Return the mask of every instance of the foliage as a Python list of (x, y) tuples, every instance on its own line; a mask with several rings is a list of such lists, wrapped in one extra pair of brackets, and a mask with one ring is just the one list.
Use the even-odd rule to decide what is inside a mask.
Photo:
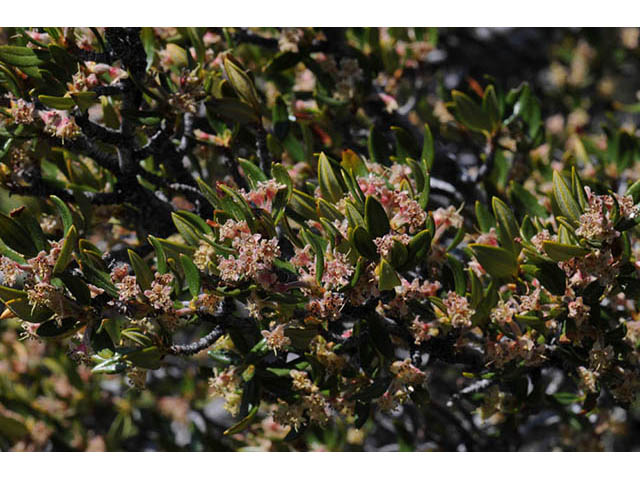
[[(567, 68), (552, 62), (549, 78), (565, 68), (564, 84), (513, 81), (511, 72), (488, 71), (494, 75), (477, 79), (470, 63), (466, 84), (442, 78), (455, 63), (455, 39), (468, 33), (423, 29), (46, 28), (37, 30), (5, 29), (6, 43), (0, 46), (0, 86), (5, 92), (1, 122), (0, 183), (8, 195), (0, 222), (0, 299), (4, 305), (1, 365), (13, 364), (0, 385), (0, 448), (65, 449), (103, 448), (210, 449), (343, 449), (378, 448), (393, 441), (398, 449), (603, 449), (602, 430), (623, 416), (631, 438), (638, 425), (637, 405), (640, 327), (635, 311), (638, 298), (639, 148), (634, 128), (611, 113), (601, 131), (590, 125), (587, 112), (635, 111), (635, 105), (587, 103), (582, 89), (592, 84), (587, 71), (596, 53), (577, 35)], [(208, 395), (222, 398), (233, 423), (205, 414)], [(621, 38), (620, 55), (638, 53), (637, 36), (625, 30), (601, 34)], [(615, 448), (631, 448), (624, 431)], [(15, 344), (15, 325), (29, 341)], [(117, 379), (126, 376), (134, 388), (125, 390)], [(440, 67), (438, 76), (425, 73), (429, 65)], [(189, 441), (172, 438), (187, 429)], [(443, 53), (454, 58), (437, 65)]]

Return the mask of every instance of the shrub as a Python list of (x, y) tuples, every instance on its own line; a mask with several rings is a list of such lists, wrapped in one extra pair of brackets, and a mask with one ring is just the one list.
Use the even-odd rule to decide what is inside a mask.
[[(638, 390), (639, 324), (634, 315), (640, 288), (637, 265), (640, 184), (636, 166), (637, 137), (614, 124), (601, 136), (571, 131), (561, 159), (548, 152), (560, 140), (543, 125), (544, 106), (527, 82), (510, 87), (493, 79), (468, 81), (468, 88), (440, 92), (440, 101), (418, 98), (415, 110), (396, 104), (408, 86), (392, 74), (399, 67), (419, 78), (438, 39), (434, 29), (382, 31), (375, 29), (158, 29), (144, 28), (16, 30), (0, 49), (0, 84), (6, 93), (2, 109), (0, 183), (20, 200), (0, 220), (3, 319), (17, 318), (26, 337), (63, 343), (74, 361), (91, 366), (91, 377), (125, 374), (137, 389), (143, 389), (150, 371), (165, 368), (172, 357), (187, 356), (209, 377), (209, 390), (237, 420), (223, 433), (250, 444), (260, 434), (292, 446), (333, 429), (341, 439), (380, 427), (380, 412), (427, 425), (426, 441), (440, 449), (519, 449), (552, 413), (560, 417), (562, 427), (594, 435), (593, 414), (602, 420), (617, 408), (628, 412)], [(406, 445), (418, 434), (397, 422), (395, 427)], [(21, 431), (14, 416), (0, 410), (1, 421)], [(114, 438), (128, 427), (123, 415), (115, 426)], [(339, 450), (346, 440), (323, 440)]]

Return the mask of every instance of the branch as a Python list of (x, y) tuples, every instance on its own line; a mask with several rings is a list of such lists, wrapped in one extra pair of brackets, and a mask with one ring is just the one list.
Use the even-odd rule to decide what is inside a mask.
[(176, 345), (171, 345), (169, 348), (169, 352), (174, 355), (194, 355), (212, 345), (224, 332), (223, 328), (217, 325), (209, 334), (190, 344)]

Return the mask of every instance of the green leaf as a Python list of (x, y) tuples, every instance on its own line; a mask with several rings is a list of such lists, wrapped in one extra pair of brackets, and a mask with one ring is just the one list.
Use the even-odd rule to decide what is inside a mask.
[(317, 198), (317, 209), (319, 216), (324, 217), (331, 221), (342, 220), (344, 217), (340, 211), (330, 203), (322, 198)]
[(127, 328), (121, 331), (121, 335), (129, 340), (130, 340), (139, 345), (144, 347), (151, 346), (153, 342), (149, 336), (143, 333), (140, 329), (136, 328)]
[(86, 112), (89, 108), (98, 102), (98, 98), (95, 92), (88, 91), (84, 92), (71, 93), (71, 97), (76, 105), (79, 107), (82, 112)]
[(408, 252), (409, 262), (416, 264), (423, 259), (428, 252), (430, 247), (432, 238), (431, 233), (427, 230), (423, 230), (412, 238), (407, 246)]
[[(579, 205), (582, 210), (586, 209), (588, 206), (588, 202), (584, 187), (581, 180), (576, 171), (575, 166), (572, 166), (572, 192), (574, 196), (577, 200)], [(612, 197), (615, 198), (615, 196)]]
[(424, 139), (423, 147), (421, 157), (421, 159), (424, 164), (428, 173), (431, 171), (435, 158), (434, 139), (430, 128), (428, 124), (425, 124)]
[(252, 80), (246, 72), (236, 63), (231, 55), (228, 54), (223, 57), (223, 65), (225, 73), (231, 85), (240, 99), (252, 107), (255, 112), (260, 111), (260, 103), (258, 95)]
[(110, 276), (105, 272), (99, 270), (85, 259), (80, 262), (80, 266), (85, 277), (88, 282), (100, 288), (104, 289), (106, 293), (115, 298), (118, 298), (118, 290), (112, 282)]
[(543, 249), (548, 256), (556, 262), (569, 260), (575, 257), (582, 257), (591, 252), (590, 250), (582, 247), (550, 241), (543, 241)]
[(134, 251), (128, 248), (127, 252), (134, 272), (136, 277), (137, 282), (143, 292), (150, 289), (154, 278), (154, 276), (151, 270), (144, 260)]
[(104, 318), (101, 324), (100, 329), (104, 329), (107, 333), (113, 344), (116, 346), (120, 343), (121, 338), (121, 334), (122, 328), (127, 324), (127, 318), (123, 315), (113, 315), (108, 318)]
[(266, 176), (259, 167), (252, 162), (245, 159), (239, 158), (238, 161), (239, 165), (241, 166), (251, 188), (256, 190), (258, 182), (262, 182), (267, 180)]
[(65, 237), (62, 248), (53, 269), (53, 274), (58, 275), (63, 272), (71, 261), (73, 251), (77, 249), (78, 241), (78, 237), (76, 229), (74, 225), (72, 225)]
[(148, 369), (155, 369), (160, 368), (161, 364), (162, 353), (157, 346), (150, 346), (127, 353), (122, 355), (122, 358), (129, 361), (136, 366)]
[(202, 236), (200, 232), (189, 222), (182, 217), (178, 215), (175, 212), (171, 214), (171, 216), (174, 224), (181, 235), (188, 244), (194, 246), (198, 246)]
[(295, 52), (288, 51), (279, 53), (273, 57), (271, 59), (264, 68), (265, 73), (270, 75), (276, 73), (292, 68), (302, 61), (304, 57), (301, 52)]
[(278, 96), (272, 110), (272, 117), (273, 131), (278, 140), (284, 141), (288, 134), (290, 129), (290, 124), (288, 110), (282, 96)]
[(498, 101), (495, 90), (493, 85), (488, 85), (485, 90), (482, 102), (482, 107), (488, 116), (491, 126), (491, 131), (494, 132), (500, 127), (501, 119), (500, 109)]
[(467, 289), (466, 276), (464, 273), (464, 268), (462, 263), (451, 254), (447, 254), (447, 265), (450, 269), (453, 275), (455, 290), (458, 295), (465, 296)]
[(528, 134), (531, 139), (536, 138), (542, 125), (540, 105), (538, 101), (533, 95), (528, 84), (524, 83), (516, 89), (511, 90), (507, 98), (507, 103), (513, 103), (516, 95), (517, 97), (513, 109), (513, 115), (504, 123), (509, 124), (518, 117), (522, 118), (529, 126)]
[(415, 141), (413, 137), (404, 129), (400, 127), (392, 126), (391, 129), (395, 135), (396, 141), (396, 161), (405, 162), (407, 158), (416, 158), (420, 153)]
[(301, 216), (304, 220), (313, 219), (317, 220), (318, 216), (316, 210), (316, 203), (312, 196), (294, 188), (290, 204), (290, 208), (296, 213)]
[(224, 435), (232, 435), (243, 431), (251, 425), (255, 419), (259, 409), (259, 405), (255, 405), (244, 418), (224, 431)]
[(153, 28), (149, 27), (142, 27), (140, 34), (142, 44), (146, 57), (146, 70), (149, 70), (153, 63), (156, 50), (155, 37), (154, 33)]
[(23, 320), (32, 323), (40, 323), (48, 319), (53, 314), (50, 310), (42, 308), (34, 309), (32, 305), (28, 302), (28, 297), (26, 292), (0, 285), (0, 300), (5, 303), (6, 307), (18, 317)]
[(15, 444), (20, 440), (28, 436), (29, 434), (29, 430), (23, 423), (18, 420), (14, 418), (3, 415), (0, 415), (0, 438), (11, 439), (10, 441)]
[(365, 220), (366, 226), (372, 238), (382, 237), (390, 231), (390, 224), (386, 212), (380, 203), (372, 196), (367, 196), (365, 204)]
[(383, 322), (382, 318), (378, 314), (374, 313), (367, 317), (366, 322), (370, 332), (370, 340), (374, 347), (384, 356), (388, 358), (392, 357), (394, 353), (394, 349), (390, 337), (389, 333)]
[(73, 98), (69, 97), (58, 97), (46, 95), (39, 95), (38, 98), (42, 103), (48, 107), (59, 110), (70, 110), (76, 106), (76, 103)]
[(17, 222), (8, 216), (0, 213), (0, 237), (7, 246), (19, 253), (31, 257), (37, 255), (38, 251), (30, 237), (29, 233)]
[(462, 227), (457, 230), (455, 235), (450, 244), (447, 246), (446, 251), (449, 252), (451, 251), (460, 244), (464, 238), (465, 234), (465, 230)]
[(215, 112), (216, 115), (220, 115), (243, 125), (246, 124), (254, 124), (260, 121), (260, 118), (254, 109), (242, 101), (231, 97), (227, 98), (213, 99), (206, 103), (207, 111)]
[(85, 281), (78, 276), (66, 273), (63, 273), (58, 275), (66, 287), (73, 296), (76, 302), (81, 305), (86, 306), (91, 305), (91, 293)]
[(578, 224), (582, 211), (578, 203), (572, 193), (570, 188), (560, 173), (554, 170), (553, 175), (553, 195), (556, 203), (562, 215), (568, 218), (575, 227)]
[(471, 130), (483, 132), (482, 131), (490, 132), (492, 128), (491, 122), (488, 114), (474, 101), (468, 96), (462, 92), (453, 89), (452, 95), (455, 111), (460, 122), (465, 126)]
[(379, 275), (378, 287), (380, 291), (393, 290), (397, 286), (401, 285), (400, 279), (399, 279), (397, 274), (391, 265), (383, 258), (380, 262), (378, 275)]
[(321, 192), (324, 199), (330, 202), (337, 203), (342, 198), (344, 193), (341, 185), (330, 162), (324, 153), (321, 153), (318, 162), (318, 181)]
[(10, 212), (10, 217), (20, 224), (30, 236), (35, 246), (37, 251), (45, 250), (48, 244), (39, 222), (33, 214), (26, 208), (22, 208), (17, 211)]
[(283, 216), (286, 207), (291, 199), (294, 190), (293, 186), (293, 182), (285, 166), (279, 163), (273, 163), (271, 167), (271, 173), (273, 178), (279, 183), (287, 187), (283, 190), (279, 190), (273, 202), (273, 213), (274, 221), (277, 225)]
[[(110, 358), (102, 361), (92, 368), (92, 373), (115, 374), (124, 372), (127, 368), (127, 364), (119, 357)], [(95, 357), (99, 358), (101, 357), (94, 356)]]
[(628, 188), (625, 194), (631, 196), (633, 199), (634, 204), (640, 201), (640, 179), (639, 179), (630, 186)]
[(353, 177), (358, 178), (356, 177), (365, 176), (369, 173), (365, 163), (360, 157), (360, 156), (353, 151), (349, 149), (342, 151), (342, 157), (341, 166), (347, 171), (352, 173)]
[(167, 273), (168, 269), (167, 264), (167, 256), (162, 245), (156, 237), (149, 235), (148, 238), (149, 243), (152, 245), (155, 251), (156, 263), (156, 268), (159, 274), (163, 274)]
[(198, 62), (203, 66), (205, 62), (205, 47), (203, 42), (202, 37), (199, 33), (197, 27), (186, 27), (185, 29), (187, 33), (188, 38), (195, 50)]
[(213, 231), (211, 227), (201, 217), (190, 211), (181, 210), (174, 213), (183, 218), (187, 222), (198, 232), (205, 235), (213, 235)]
[(377, 260), (379, 256), (377, 252), (377, 249), (370, 236), (368, 232), (365, 228), (361, 226), (357, 226), (353, 231), (352, 236), (352, 240), (355, 247), (361, 255), (372, 260)]
[(499, 279), (507, 278), (515, 276), (518, 270), (518, 265), (516, 257), (512, 251), (499, 247), (480, 244), (470, 244), (469, 246), (477, 260), (486, 271), (493, 277)]
[(180, 259), (185, 275), (185, 277), (189, 291), (192, 297), (196, 297), (200, 293), (201, 285), (201, 280), (200, 273), (198, 269), (191, 258), (188, 257), (181, 253)]
[(492, 201), (493, 211), (497, 221), (498, 231), (498, 235), (501, 245), (506, 248), (513, 251), (517, 255), (521, 249), (521, 245), (514, 240), (520, 235), (519, 227), (511, 210), (503, 201), (496, 197), (493, 197)]
[(378, 127), (371, 127), (369, 134), (368, 143), (369, 159), (370, 157), (371, 162), (382, 164), (388, 164), (389, 158), (391, 154), (383, 132), (382, 133)]
[(64, 230), (65, 236), (73, 224), (73, 217), (71, 211), (67, 205), (58, 197), (52, 194), (49, 198), (52, 200), (58, 210), (63, 223)]
[(496, 227), (496, 221), (494, 217), (489, 210), (486, 205), (485, 205), (479, 201), (476, 201), (475, 206), (475, 210), (478, 223), (480, 230), (484, 233), (489, 232), (492, 227)]
[(407, 262), (409, 258), (408, 254), (408, 250), (406, 246), (400, 242), (394, 239), (392, 246), (389, 257), (389, 260), (392, 266), (397, 269), (401, 269)]
[(522, 206), (523, 210), (530, 215), (536, 217), (544, 218), (548, 215), (547, 211), (539, 202), (537, 198), (526, 189), (518, 182), (510, 181), (510, 196), (511, 200), (514, 204)]
[(0, 45), (0, 60), (6, 63), (20, 68), (25, 67), (35, 67), (43, 63), (36, 54), (33, 49), (26, 47), (18, 46)]
[(77, 331), (83, 324), (70, 317), (68, 318), (63, 318), (60, 322), (56, 319), (48, 321), (43, 323), (37, 328), (36, 333), (39, 337), (48, 338), (48, 339), (61, 338), (69, 336)]

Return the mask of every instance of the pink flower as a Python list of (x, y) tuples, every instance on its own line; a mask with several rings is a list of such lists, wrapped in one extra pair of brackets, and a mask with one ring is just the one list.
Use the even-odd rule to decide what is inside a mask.
[(248, 202), (253, 203), (259, 208), (263, 209), (270, 213), (272, 212), (273, 201), (275, 198), (279, 190), (286, 189), (286, 186), (277, 182), (273, 179), (257, 183), (257, 188), (247, 193), (243, 190), (240, 191), (241, 194)]

